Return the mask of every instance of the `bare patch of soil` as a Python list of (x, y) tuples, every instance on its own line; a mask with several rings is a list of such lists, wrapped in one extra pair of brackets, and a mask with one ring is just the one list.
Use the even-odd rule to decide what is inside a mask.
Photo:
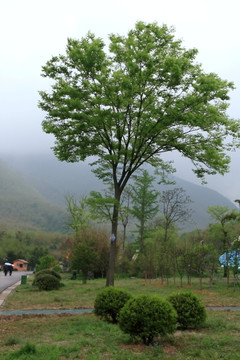
[(143, 344), (127, 344), (123, 345), (120, 345), (120, 347), (122, 347), (126, 350), (131, 351), (137, 354), (142, 353), (147, 347), (148, 349), (148, 346)]

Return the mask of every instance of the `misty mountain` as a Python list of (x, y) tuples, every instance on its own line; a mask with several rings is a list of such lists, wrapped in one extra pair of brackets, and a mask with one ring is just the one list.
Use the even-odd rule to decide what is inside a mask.
[[(17, 155), (5, 156), (4, 159), (8, 166), (20, 173), (27, 183), (24, 183), (25, 193), (27, 193), (26, 187), (29, 187), (28, 193), (41, 198), (41, 202), (47, 203), (52, 206), (61, 206), (56, 208), (63, 211), (66, 206), (66, 197), (71, 195), (77, 198), (86, 195), (91, 191), (101, 191), (104, 187), (101, 181), (97, 179), (91, 171), (91, 166), (86, 163), (72, 163), (60, 162), (52, 155), (39, 154), (37, 155)], [(192, 219), (182, 227), (182, 231), (190, 231), (197, 228), (201, 229), (207, 227), (212, 220), (207, 212), (208, 206), (226, 206), (231, 209), (236, 207), (229, 199), (215, 191), (210, 189), (205, 185), (197, 185), (174, 176), (176, 184), (169, 186), (161, 185), (156, 189), (161, 191), (175, 187), (182, 187), (190, 197), (192, 201), (190, 207), (192, 210)], [(15, 185), (18, 189), (20, 184), (18, 180)], [(1, 184), (0, 182), (0, 192), (1, 190)]]
[(65, 200), (67, 196), (72, 196), (80, 197), (88, 194), (92, 190), (100, 191), (103, 187), (102, 182), (99, 181), (91, 171), (91, 167), (86, 163), (71, 163), (61, 162), (52, 155), (47, 154), (39, 154), (37, 155), (30, 155), (2, 156), (2, 157), (8, 166), (22, 174), (34, 188), (38, 190), (45, 198), (54, 203), (65, 206), (66, 202)]
[(19, 172), (9, 168), (3, 161), (0, 161), (0, 228), (5, 229), (32, 230), (55, 231), (60, 231), (64, 228), (66, 220), (66, 212), (64, 208), (47, 200), (31, 183), (26, 180), (28, 179), (19, 173)]
[[(208, 213), (208, 206), (226, 206), (230, 209), (236, 209), (236, 207), (230, 200), (219, 193), (209, 188), (205, 185), (197, 185), (177, 177), (172, 177), (176, 181), (176, 185), (174, 187), (182, 188), (186, 191), (186, 195), (190, 197), (193, 202), (188, 205), (192, 210), (192, 219), (189, 220), (189, 223), (184, 224), (182, 228), (185, 231), (190, 231), (194, 229), (203, 229), (207, 227), (209, 223), (212, 223), (213, 221)], [(173, 188), (173, 186), (166, 186), (166, 188)], [(163, 191), (165, 189), (162, 187)]]

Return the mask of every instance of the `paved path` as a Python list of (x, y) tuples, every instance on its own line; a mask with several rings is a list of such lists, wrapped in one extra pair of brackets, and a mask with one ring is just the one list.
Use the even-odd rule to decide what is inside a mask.
[(27, 272), (13, 271), (11, 277), (8, 273), (7, 276), (5, 276), (3, 271), (0, 271), (0, 293), (5, 289), (12, 285), (21, 280), (22, 275), (28, 275), (32, 273), (33, 272)]
[(2, 271), (0, 273), (0, 307), (2, 306), (7, 296), (10, 294), (13, 289), (21, 283), (21, 279), (23, 275), (27, 275), (26, 276), (32, 273), (33, 272), (25, 272), (13, 271), (12, 275), (10, 277), (9, 273), (6, 277)]
[(18, 310), (4, 311), (0, 310), (0, 317), (6, 315), (4, 316), (15, 315), (42, 315), (61, 314), (73, 314), (71, 315), (79, 314), (92, 313), (93, 311), (93, 309), (52, 309), (46, 310), (42, 309), (44, 310)]

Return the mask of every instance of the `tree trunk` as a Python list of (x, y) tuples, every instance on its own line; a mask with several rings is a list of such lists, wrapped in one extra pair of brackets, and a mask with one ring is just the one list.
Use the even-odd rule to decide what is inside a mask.
[(123, 233), (123, 247), (122, 247), (124, 251), (125, 247), (126, 237), (126, 233), (127, 221), (123, 223), (124, 230)]
[(87, 273), (83, 272), (82, 275), (82, 283), (85, 284), (87, 283)]
[(140, 247), (141, 253), (144, 253), (144, 223), (143, 219), (141, 219), (140, 228)]
[(117, 238), (118, 216), (118, 211), (119, 213), (118, 206), (116, 205), (114, 205), (113, 213), (112, 228), (112, 234), (110, 240), (110, 248), (109, 265), (107, 275), (106, 286), (114, 286), (114, 278), (115, 266), (116, 252), (117, 248), (116, 244)]
[(202, 290), (202, 275), (201, 273), (199, 278), (200, 284), (200, 290)]
[[(109, 265), (108, 269), (107, 276), (106, 286), (114, 286), (114, 277), (115, 267), (116, 249), (116, 237), (114, 241), (111, 240), (110, 249)], [(112, 235), (112, 236), (114, 235), (115, 236), (114, 232)]]
[(212, 269), (210, 272), (209, 284), (210, 290), (212, 290), (213, 282), (214, 271)]

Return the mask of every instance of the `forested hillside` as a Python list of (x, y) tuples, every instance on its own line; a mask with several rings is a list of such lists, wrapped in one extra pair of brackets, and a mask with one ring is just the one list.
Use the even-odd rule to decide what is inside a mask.
[[(91, 191), (102, 191), (103, 185), (94, 175), (91, 171), (91, 167), (85, 163), (77, 163), (75, 164), (58, 161), (53, 155), (38, 154), (40, 155), (27, 155), (23, 156), (17, 155), (5, 156), (4, 161), (12, 170), (4, 170), (3, 163), (1, 163), (2, 168), (1, 172), (0, 189), (2, 199), (0, 206), (0, 216), (5, 218), (7, 213), (11, 213), (11, 216), (7, 216), (8, 221), (18, 221), (26, 223), (30, 226), (35, 226), (47, 228), (62, 229), (64, 210), (66, 207), (66, 196), (73, 196), (77, 198), (86, 195)], [(207, 212), (208, 206), (226, 206), (230, 208), (235, 208), (235, 204), (219, 193), (210, 189), (206, 185), (202, 186), (174, 177), (176, 183), (175, 187), (182, 187), (192, 200), (192, 219), (182, 227), (181, 231), (190, 231), (197, 228), (201, 229), (207, 227), (212, 220)], [(173, 187), (172, 185), (167, 187), (162, 185), (161, 188), (156, 182), (156, 188), (162, 191)], [(8, 183), (8, 190), (6, 193), (2, 188), (4, 178), (7, 185)], [(12, 169), (16, 169), (22, 176), (16, 174)], [(8, 175), (11, 180), (7, 180)]]
[(64, 208), (49, 201), (35, 188), (21, 175), (18, 172), (11, 169), (2, 161), (0, 161), (0, 224), (1, 228), (24, 230), (35, 230), (56, 231), (60, 231), (64, 229), (66, 220), (66, 214)]

